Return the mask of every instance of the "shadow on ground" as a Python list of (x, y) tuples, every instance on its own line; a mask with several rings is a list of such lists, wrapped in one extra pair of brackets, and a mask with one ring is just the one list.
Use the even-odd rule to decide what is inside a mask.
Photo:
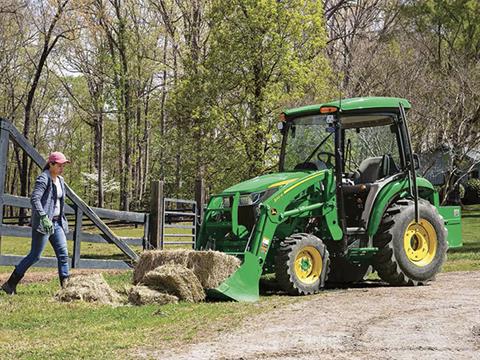
[[(372, 280), (367, 280), (362, 282), (345, 284), (341, 283), (331, 283), (327, 282), (325, 286), (324, 291), (353, 288), (369, 288), (388, 287), (392, 286), (382, 280), (374, 279)], [(260, 282), (260, 294), (264, 296), (279, 295), (290, 295), (283, 291), (274, 278), (262, 278)]]

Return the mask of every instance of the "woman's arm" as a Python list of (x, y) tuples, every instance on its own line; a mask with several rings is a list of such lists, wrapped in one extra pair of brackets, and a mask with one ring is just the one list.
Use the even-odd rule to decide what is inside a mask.
[(31, 196), (31, 203), (34, 210), (37, 211), (40, 216), (42, 216), (46, 215), (46, 213), (43, 208), (43, 206), (41, 202), (41, 199), (44, 194), (47, 187), (48, 179), (47, 175), (43, 173), (41, 175), (36, 178), (34, 189)]

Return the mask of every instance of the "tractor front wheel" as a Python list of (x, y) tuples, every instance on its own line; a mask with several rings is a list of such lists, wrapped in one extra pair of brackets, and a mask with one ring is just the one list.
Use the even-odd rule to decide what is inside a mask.
[(445, 260), (448, 246), (447, 241), (447, 232), (442, 218), (435, 207), (424, 200), (419, 200), (419, 211), (420, 217), (418, 223), (415, 222), (415, 211), (414, 202), (407, 200), (400, 200), (387, 209), (377, 234), (374, 239), (374, 245), (380, 249), (374, 258), (374, 268), (382, 280), (395, 285), (416, 285), (432, 280), (440, 270)]
[(329, 257), (328, 252), (324, 244), (320, 239), (313, 235), (304, 233), (291, 235), (281, 242), (275, 261), (275, 270), (277, 282), (283, 290), (292, 295), (312, 294), (316, 293), (324, 286), (329, 266)]

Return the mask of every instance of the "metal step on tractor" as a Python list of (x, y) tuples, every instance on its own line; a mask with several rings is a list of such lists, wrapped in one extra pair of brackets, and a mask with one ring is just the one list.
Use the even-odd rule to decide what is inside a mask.
[(419, 167), (418, 156), (413, 152), (405, 113), (412, 107), (406, 99), (385, 97), (365, 97), (348, 99), (287, 110), (283, 113), (278, 127), (283, 137), (278, 172), (264, 175), (239, 183), (210, 198), (196, 244), (196, 250), (212, 249), (237, 256), (243, 261), (241, 267), (217, 288), (208, 290), (210, 296), (228, 298), (240, 301), (256, 301), (259, 296), (259, 283), (262, 275), (274, 273), (279, 286), (290, 295), (315, 294), (328, 282), (345, 284), (363, 281), (373, 269), (383, 281), (393, 285), (417, 285), (433, 280), (445, 261), (448, 247), (462, 246), (460, 207), (440, 206), (438, 193), (430, 182), (416, 174)]

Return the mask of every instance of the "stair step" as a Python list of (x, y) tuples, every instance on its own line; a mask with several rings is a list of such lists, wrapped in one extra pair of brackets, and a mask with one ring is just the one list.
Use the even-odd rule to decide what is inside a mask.
[(347, 235), (364, 234), (366, 233), (366, 229), (362, 227), (347, 227), (346, 229), (346, 233)]

